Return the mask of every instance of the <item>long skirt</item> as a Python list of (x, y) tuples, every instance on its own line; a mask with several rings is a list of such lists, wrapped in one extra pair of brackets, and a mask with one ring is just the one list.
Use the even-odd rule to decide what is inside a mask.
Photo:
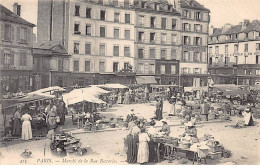
[(32, 135), (31, 122), (29, 121), (24, 121), (22, 125), (22, 139), (24, 140), (28, 140), (32, 139)]
[(157, 107), (156, 112), (156, 119), (160, 121), (162, 118), (163, 120), (162, 113), (162, 112), (159, 107), (158, 109)]
[(144, 141), (141, 141), (139, 144), (138, 152), (137, 161), (139, 163), (147, 163), (149, 160), (149, 149), (148, 142)]
[(133, 136), (135, 135), (128, 135), (127, 140), (126, 138), (127, 144), (127, 162), (130, 163), (136, 163), (137, 161), (138, 147), (137, 145), (138, 141), (138, 137), (137, 135)]
[(151, 139), (149, 142), (149, 162), (157, 162), (157, 149), (156, 151), (157, 147), (157, 144)]
[(48, 130), (55, 129), (57, 128), (56, 117), (49, 117), (47, 121), (48, 121), (47, 125), (48, 123)]
[(12, 135), (15, 136), (21, 136), (22, 127), (21, 122), (21, 120), (17, 118), (15, 119), (14, 120), (13, 128)]
[(63, 112), (59, 114), (60, 119), (60, 123), (58, 124), (63, 125), (64, 125), (65, 121), (65, 113)]

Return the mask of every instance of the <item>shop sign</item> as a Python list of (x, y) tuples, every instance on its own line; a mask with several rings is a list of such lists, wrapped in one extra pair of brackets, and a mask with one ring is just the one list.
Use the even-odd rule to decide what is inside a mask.
[(187, 46), (183, 46), (183, 50), (185, 51), (189, 51), (200, 52), (206, 52), (206, 47), (199, 47), (195, 46), (197, 47)]

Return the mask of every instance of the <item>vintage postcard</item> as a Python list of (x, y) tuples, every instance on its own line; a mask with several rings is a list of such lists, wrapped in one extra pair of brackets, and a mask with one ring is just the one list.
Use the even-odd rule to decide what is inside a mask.
[(260, 165), (260, 159), (260, 17), (260, 0), (82, 0), (0, 0), (0, 54), (0, 81), (1, 85), (0, 104), (0, 165), (157, 165)]

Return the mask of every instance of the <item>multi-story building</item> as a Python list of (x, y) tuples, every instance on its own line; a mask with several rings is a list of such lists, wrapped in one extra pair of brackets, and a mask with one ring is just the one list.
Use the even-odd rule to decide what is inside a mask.
[(205, 7), (194, 0), (175, 0), (174, 3), (178, 12), (181, 13), (181, 31), (182, 29), (181, 38), (182, 50), (180, 62), (180, 84), (183, 86), (206, 86), (208, 79), (207, 52), (208, 34), (210, 18), (210, 10)]
[[(70, 71), (74, 72), (72, 73), (74, 84), (83, 85), (103, 83), (116, 82), (126, 83), (133, 82), (120, 73), (122, 75), (116, 75), (120, 71), (134, 65), (134, 27), (135, 19), (134, 10), (130, 9), (130, 3), (126, 1), (112, 1), (106, 0), (102, 1), (90, 0), (83, 1), (79, 0), (60, 1), (44, 0), (39, 0), (38, 5), (38, 37), (37, 42), (42, 42), (50, 40), (55, 41), (61, 41), (71, 56), (70, 63)], [(130, 79), (134, 77), (130, 74)]]
[(54, 41), (50, 41), (41, 44), (37, 44), (37, 45), (33, 47), (33, 78), (34, 76), (33, 85), (33, 89), (36, 90), (43, 88), (45, 88), (51, 86), (59, 86), (64, 87), (71, 86), (72, 84), (72, 80), (67, 80), (71, 78), (71, 73), (69, 68), (70, 66), (70, 55), (67, 54), (67, 52), (63, 46), (59, 43), (53, 42)]
[(15, 3), (13, 7), (14, 8), (14, 12), (11, 11), (4, 6), (0, 5), (1, 35), (0, 46), (1, 62), (0, 69), (1, 73), (0, 78), (1, 76), (1, 89), (2, 93), (9, 92), (16, 92), (19, 90), (26, 92), (32, 89), (32, 66), (33, 62), (32, 49), (32, 37), (34, 24), (30, 23), (22, 18), (20, 16), (21, 6)]
[(249, 20), (245, 20), (238, 25), (234, 25), (226, 24), (221, 28), (213, 28), (212, 26), (210, 33), (208, 50), (209, 54), (209, 72), (210, 72), (214, 82), (217, 84), (228, 84), (249, 85), (253, 85), (260, 82), (260, 22), (256, 20), (256, 21), (249, 22)]
[(146, 76), (154, 76), (157, 82), (161, 84), (178, 84), (179, 65), (179, 61), (181, 57), (181, 40), (180, 32), (181, 28), (180, 15), (174, 8), (174, 6), (166, 1), (139, 0), (134, 2), (134, 8), (136, 17), (135, 30), (135, 50), (136, 68), (137, 76), (142, 76), (143, 79)]

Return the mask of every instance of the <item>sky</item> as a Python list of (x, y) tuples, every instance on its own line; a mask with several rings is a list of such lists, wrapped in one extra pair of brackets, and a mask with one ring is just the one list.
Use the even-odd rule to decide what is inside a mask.
[[(260, 9), (259, 11), (260, 4), (260, 0), (196, 0), (207, 8), (211, 10), (211, 21), (210, 25), (214, 26), (215, 27), (222, 27), (225, 23), (229, 23), (234, 25), (239, 23), (240, 22), (245, 19), (253, 20), (256, 19), (260, 19)], [(12, 11), (13, 7), (12, 6), (14, 2), (17, 2), (22, 5), (21, 10), (21, 16), (28, 21), (36, 25), (37, 23), (37, 4), (38, 0), (0, 0), (0, 3)], [(36, 29), (34, 29), (34, 33), (36, 33)]]

